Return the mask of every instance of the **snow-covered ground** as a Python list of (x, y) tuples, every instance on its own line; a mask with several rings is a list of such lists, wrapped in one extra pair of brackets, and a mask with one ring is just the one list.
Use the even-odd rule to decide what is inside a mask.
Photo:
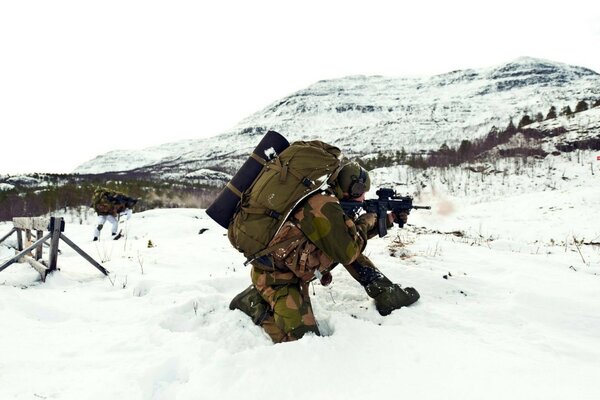
[[(313, 305), (324, 337), (308, 336), (297, 342), (276, 345), (241, 312), (227, 310), (230, 299), (249, 284), (249, 270), (228, 242), (225, 231), (198, 209), (156, 210), (135, 214), (125, 227), (127, 237), (118, 241), (108, 240), (108, 225), (100, 242), (91, 242), (94, 219), (68, 218), (65, 234), (111, 271), (109, 280), (62, 243), (58, 271), (41, 284), (35, 271), (25, 264), (15, 264), (0, 273), (0, 399), (298, 399), (356, 399), (393, 398), (438, 399), (600, 399), (600, 244), (600, 186), (600, 162), (594, 153), (584, 153), (579, 161), (552, 156), (527, 170), (516, 163), (494, 166), (507, 172), (484, 174), (462, 170), (428, 170), (425, 175), (411, 173), (403, 168), (375, 171), (376, 184), (407, 184), (396, 188), (421, 194), (415, 204), (432, 204), (433, 211), (420, 210), (412, 212), (407, 229), (391, 231), (388, 237), (370, 242), (366, 252), (387, 276), (399, 283), (416, 287), (422, 295), (420, 302), (382, 318), (360, 286), (341, 267), (334, 270), (334, 282), (328, 287), (313, 285)], [(0, 244), (0, 263), (15, 252)], [(8, 222), (0, 225), (0, 237), (10, 230)]]

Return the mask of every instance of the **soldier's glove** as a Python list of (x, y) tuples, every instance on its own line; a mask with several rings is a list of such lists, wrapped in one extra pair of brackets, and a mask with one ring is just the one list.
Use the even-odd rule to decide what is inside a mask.
[(401, 227), (403, 227), (407, 222), (408, 218), (408, 214), (404, 212), (399, 212), (401, 213), (393, 213), (394, 215), (394, 222), (395, 222)]
[(397, 284), (392, 283), (388, 278), (380, 277), (365, 286), (368, 295), (374, 299), (376, 307), (381, 316), (389, 315), (393, 311), (402, 307), (410, 305), (416, 302), (420, 296), (416, 289), (409, 287), (403, 289)]
[(328, 286), (332, 281), (332, 276), (330, 272), (324, 272), (319, 279), (321, 284), (324, 286)]

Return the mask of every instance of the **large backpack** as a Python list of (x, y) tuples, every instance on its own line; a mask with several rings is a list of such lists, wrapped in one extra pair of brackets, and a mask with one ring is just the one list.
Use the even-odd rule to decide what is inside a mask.
[(103, 188), (97, 188), (94, 192), (92, 199), (92, 206), (99, 215), (115, 215), (125, 210), (127, 207), (128, 202), (135, 201), (135, 199), (131, 198), (120, 192)]
[(263, 168), (250, 187), (242, 193), (241, 200), (228, 228), (228, 237), (233, 246), (245, 255), (249, 261), (262, 256), (269, 243), (287, 219), (298, 203), (313, 193), (326, 188), (329, 183), (335, 179), (341, 167), (341, 150), (322, 141), (299, 141), (293, 143), (272, 160), (267, 162), (261, 159), (263, 164)]

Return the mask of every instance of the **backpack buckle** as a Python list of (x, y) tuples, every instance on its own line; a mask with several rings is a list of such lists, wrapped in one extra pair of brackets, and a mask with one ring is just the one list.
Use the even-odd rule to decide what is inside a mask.
[(281, 215), (281, 214), (273, 210), (268, 209), (266, 210), (265, 211), (265, 215), (266, 215), (274, 219), (280, 219)]
[(313, 185), (314, 184), (313, 181), (306, 177), (304, 177), (301, 182), (304, 185), (309, 188), (311, 188)]

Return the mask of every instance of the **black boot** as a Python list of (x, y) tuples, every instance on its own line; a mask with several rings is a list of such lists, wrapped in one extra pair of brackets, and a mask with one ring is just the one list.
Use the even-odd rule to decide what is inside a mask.
[(375, 304), (378, 311), (382, 316), (388, 315), (393, 311), (402, 307), (410, 305), (416, 302), (421, 297), (415, 288), (409, 287), (403, 289), (397, 284), (392, 283), (389, 279), (382, 277), (384, 278), (377, 279), (365, 286), (368, 295), (375, 300)]
[(229, 306), (230, 311), (237, 309), (248, 315), (256, 325), (260, 325), (268, 315), (269, 311), (268, 303), (264, 300), (256, 288), (252, 285), (234, 297)]

